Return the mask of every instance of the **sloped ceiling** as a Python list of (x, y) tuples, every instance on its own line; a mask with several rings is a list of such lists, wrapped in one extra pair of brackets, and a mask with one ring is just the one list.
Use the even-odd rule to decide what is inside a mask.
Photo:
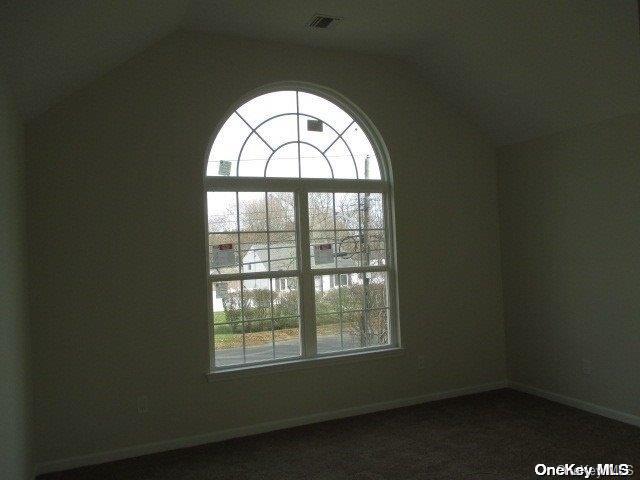
[[(637, 0), (348, 0), (268, 0), (135, 0), (72, 0), (24, 1), (5, 2), (0, 9), (0, 52), (5, 73), (27, 118), (38, 114), (62, 96), (93, 79), (175, 29), (180, 28), (405, 57), (423, 71), (426, 82), (444, 98), (454, 104), (492, 138), (499, 146), (640, 110), (640, 42)], [(317, 12), (340, 16), (345, 19), (333, 29), (313, 32), (304, 25)]]
[(83, 86), (176, 29), (183, 23), (188, 4), (186, 0), (18, 0), (0, 1), (0, 64), (3, 73), (11, 87), (21, 110), (27, 119), (39, 114), (65, 95)]

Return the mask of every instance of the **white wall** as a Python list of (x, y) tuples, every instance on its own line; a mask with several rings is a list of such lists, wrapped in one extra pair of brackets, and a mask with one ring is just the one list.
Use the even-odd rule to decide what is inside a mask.
[(9, 480), (30, 478), (32, 472), (29, 443), (30, 429), (30, 408), (32, 400), (29, 379), (27, 320), (25, 304), (25, 288), (23, 246), (24, 212), (23, 191), (24, 171), (22, 126), (14, 111), (9, 93), (0, 81), (0, 478)]
[(595, 404), (640, 418), (640, 133), (640, 113), (499, 149), (499, 179), (503, 278), (509, 373), (511, 380), (555, 394)]
[[(393, 59), (196, 34), (180, 33), (172, 36), (69, 98), (28, 124), (29, 270), (33, 295), (31, 305), (34, 329), (37, 460), (44, 463), (73, 456), (273, 421), (505, 380), (504, 337), (500, 291), (495, 150), (471, 124), (429, 92), (413, 67)], [(395, 178), (401, 325), (406, 355), (383, 360), (274, 374), (210, 384), (205, 381), (208, 362), (202, 192), (202, 168), (211, 134), (229, 107), (243, 95), (261, 85), (282, 80), (302, 80), (324, 85), (343, 93), (365, 111), (380, 130), (390, 150)], [(149, 414), (136, 413), (136, 398), (141, 394), (149, 397)], [(417, 370), (417, 355), (424, 355), (427, 369)]]

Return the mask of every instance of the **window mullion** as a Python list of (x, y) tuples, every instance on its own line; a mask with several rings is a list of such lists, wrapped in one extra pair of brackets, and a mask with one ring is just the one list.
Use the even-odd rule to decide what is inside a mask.
[(309, 219), (308, 208), (308, 192), (304, 189), (297, 189), (295, 195), (298, 220), (298, 229), (300, 268), (301, 332), (302, 353), (303, 357), (314, 357), (317, 353), (314, 280), (313, 272), (311, 268), (310, 241)]

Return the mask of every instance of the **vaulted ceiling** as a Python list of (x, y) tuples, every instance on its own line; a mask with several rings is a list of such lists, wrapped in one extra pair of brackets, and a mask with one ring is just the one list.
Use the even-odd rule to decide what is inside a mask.
[[(500, 146), (640, 110), (640, 41), (637, 0), (349, 0), (272, 0), (266, 1), (244, 0), (11, 0), (0, 3), (0, 63), (27, 120), (45, 110), (54, 102), (97, 77), (176, 29), (201, 30), (253, 38), (405, 57), (421, 70), (428, 85), (470, 118)], [(317, 12), (344, 17), (335, 28), (315, 32), (304, 25)]]

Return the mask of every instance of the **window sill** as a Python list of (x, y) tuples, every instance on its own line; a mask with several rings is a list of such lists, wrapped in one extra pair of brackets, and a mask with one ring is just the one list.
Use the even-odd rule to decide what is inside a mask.
[(221, 381), (257, 376), (274, 373), (285, 372), (302, 369), (311, 369), (325, 366), (358, 363), (382, 358), (399, 357), (405, 354), (404, 348), (398, 347), (386, 347), (386, 348), (323, 356), (311, 358), (289, 360), (276, 363), (253, 365), (234, 368), (227, 368), (211, 372), (205, 374), (209, 383)]

